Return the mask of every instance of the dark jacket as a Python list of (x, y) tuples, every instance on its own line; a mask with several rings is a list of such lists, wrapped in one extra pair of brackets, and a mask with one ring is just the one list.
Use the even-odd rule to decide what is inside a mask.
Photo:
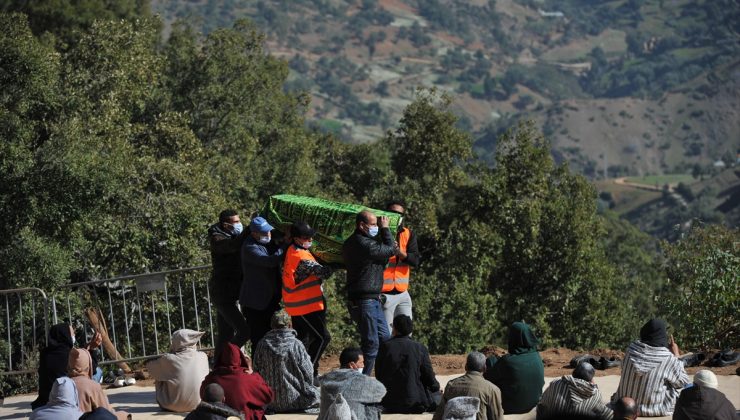
[(390, 257), (396, 254), (391, 230), (387, 228), (380, 228), (379, 233), (382, 243), (357, 230), (344, 242), (342, 249), (343, 260), (347, 273), (347, 287), (349, 300), (378, 298), (382, 289), (383, 281), (383, 273)]
[(244, 232), (238, 235), (236, 235), (223, 229), (220, 223), (216, 223), (208, 229), (208, 234), (213, 268), (210, 287), (212, 301), (217, 304), (222, 303), (233, 303), (238, 299), (242, 280), (242, 271), (240, 259), (240, 249), (245, 236)]
[(258, 242), (252, 236), (247, 236), (241, 248), (241, 259), (243, 278), (239, 300), (242, 307), (258, 310), (264, 310), (270, 306), (275, 307), (281, 298), (281, 290), (280, 265), (284, 258), (284, 248), (279, 247), (272, 243), (265, 245)]
[[(410, 266), (414, 267), (418, 267), (421, 259), (421, 256), (419, 251), (418, 246), (417, 238), (414, 232), (410, 228), (404, 227), (409, 230), (410, 234), (406, 249), (407, 258), (402, 261)], [(403, 230), (399, 229), (396, 240), (402, 231)]]
[(732, 403), (728, 400), (724, 394), (715, 389), (695, 385), (682, 391), (676, 404), (673, 416), (673, 420), (733, 420), (737, 419), (735, 409)]
[(230, 417), (238, 417), (242, 419), (244, 418), (244, 414), (237, 411), (223, 403), (209, 403), (201, 400), (201, 403), (190, 413), (185, 418), (185, 420), (224, 420)]
[(425, 346), (413, 340), (407, 336), (400, 336), (381, 343), (375, 367), (376, 378), (386, 387), (387, 392), (382, 402), (386, 412), (393, 413), (421, 413), (435, 409), (431, 394), (438, 391), (441, 387), (435, 377), (428, 351)]

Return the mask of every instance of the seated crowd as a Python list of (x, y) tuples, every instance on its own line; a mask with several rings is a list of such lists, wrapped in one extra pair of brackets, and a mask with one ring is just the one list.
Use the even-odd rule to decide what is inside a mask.
[[(601, 392), (594, 382), (595, 367), (585, 361), (577, 365), (571, 374), (552, 381), (544, 391), (544, 364), (537, 350), (538, 341), (529, 326), (521, 322), (513, 323), (509, 331), (507, 356), (487, 358), (479, 351), (468, 354), (463, 376), (450, 380), (442, 393), (433, 371), (428, 349), (411, 338), (413, 323), (408, 315), (397, 315), (392, 322), (393, 337), (381, 344), (375, 364), (376, 379), (362, 373), (365, 366), (363, 354), (359, 348), (347, 348), (340, 354), (340, 368), (318, 377), (318, 387), (314, 382), (314, 364), (292, 327), (290, 317), (282, 309), (273, 315), (269, 332), (260, 340), (254, 352), (254, 369), (248, 356), (238, 346), (227, 342), (221, 348), (210, 373), (206, 354), (195, 349), (203, 333), (185, 329), (173, 332), (170, 352), (145, 364), (155, 381), (156, 401), (164, 411), (190, 412), (186, 419), (264, 419), (266, 413), (300, 412), (318, 414), (318, 420), (356, 419), (361, 420), (379, 419), (382, 413), (433, 413), (433, 420), (454, 419), (495, 420), (509, 414), (529, 413), (536, 407), (536, 419), (635, 419), (638, 415), (646, 417), (672, 416), (677, 420), (712, 419), (732, 420), (737, 418), (735, 408), (717, 388), (718, 380), (710, 370), (700, 370), (691, 381), (685, 370), (677, 345), (669, 335), (665, 321), (652, 319), (642, 327), (639, 339), (630, 344), (624, 357), (619, 384), (609, 404), (604, 404)], [(49, 344), (41, 353), (38, 397), (30, 419), (131, 418), (128, 413), (114, 410), (94, 373), (95, 359), (87, 348), (74, 348), (74, 330), (65, 323), (50, 328)], [(63, 356), (66, 368), (62, 372), (56, 364)]]

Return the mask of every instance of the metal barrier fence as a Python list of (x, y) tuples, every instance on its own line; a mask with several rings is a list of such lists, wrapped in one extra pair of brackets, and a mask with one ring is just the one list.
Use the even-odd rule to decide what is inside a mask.
[[(47, 296), (42, 289), (17, 289), (0, 291), (0, 295), (6, 295), (6, 334), (9, 345), (7, 368), (0, 375), (31, 373), (36, 369), (16, 370), (32, 351), (37, 351), (39, 337), (47, 337), (49, 323), (69, 322), (76, 328), (78, 341), (83, 342), (80, 331), (84, 331), (84, 344), (97, 332), (85, 314), (91, 308), (105, 324), (105, 330), (101, 365), (150, 359), (168, 352), (171, 334), (178, 329), (185, 328), (207, 331), (198, 347), (205, 350), (215, 345), (214, 328), (215, 308), (212, 308), (208, 283), (211, 266), (198, 266), (188, 268), (110, 278), (70, 284), (59, 287)], [(30, 303), (23, 301), (22, 295), (33, 291), (41, 295), (43, 303), (43, 330), (37, 321), (36, 304), (31, 305), (33, 316), (24, 315), (23, 309)], [(12, 319), (8, 296), (18, 296), (18, 317)], [(21, 343), (14, 343), (11, 336), (11, 325), (20, 325)], [(32, 342), (24, 339), (24, 328), (31, 331)], [(17, 355), (22, 359), (17, 363)]]
[(5, 369), (0, 375), (20, 374), (35, 372), (35, 369), (26, 369), (26, 360), (38, 346), (40, 340), (46, 344), (48, 327), (48, 301), (46, 293), (38, 288), (19, 288), (21, 289), (0, 290), (0, 303), (4, 303), (5, 321), (0, 328), (4, 328), (5, 332), (0, 339), (7, 338), (4, 354), (7, 358)]

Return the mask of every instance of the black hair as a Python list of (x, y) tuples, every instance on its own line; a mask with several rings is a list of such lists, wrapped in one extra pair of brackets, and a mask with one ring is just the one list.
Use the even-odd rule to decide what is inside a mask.
[(348, 368), (350, 361), (355, 363), (359, 361), (359, 358), (362, 352), (359, 348), (355, 347), (350, 347), (344, 349), (341, 353), (339, 359), (341, 368)]
[(574, 370), (572, 376), (575, 378), (584, 380), (590, 383), (595, 373), (594, 367), (590, 363), (586, 362), (581, 362)]
[(636, 403), (632, 398), (623, 397), (616, 402), (613, 406), (615, 420), (632, 419), (637, 417), (639, 411)]
[(397, 205), (405, 209), (406, 209), (406, 207), (405, 203), (401, 200), (391, 200), (386, 203), (386, 210), (390, 210), (390, 207), (396, 205)]
[(412, 333), (413, 329), (413, 321), (409, 316), (404, 314), (400, 314), (393, 319), (393, 327), (399, 336), (406, 336)]
[(227, 222), (230, 217), (237, 216), (238, 214), (235, 210), (231, 209), (224, 209), (219, 215), (219, 223), (223, 223)]
[(210, 383), (204, 388), (203, 393), (203, 401), (210, 403), (219, 403), (223, 401), (224, 397), (224, 390), (220, 384), (216, 383)]

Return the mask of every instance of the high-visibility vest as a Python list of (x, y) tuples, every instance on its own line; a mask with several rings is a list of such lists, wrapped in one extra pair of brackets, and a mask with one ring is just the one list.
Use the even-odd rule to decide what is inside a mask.
[(321, 286), (322, 280), (313, 274), (297, 284), (295, 280), (295, 272), (301, 261), (306, 260), (316, 261), (312, 254), (307, 250), (292, 244), (287, 249), (283, 266), (282, 279), (282, 296), (286, 312), (292, 316), (298, 316), (323, 310), (325, 308), (323, 294)]
[[(393, 291), (394, 289), (399, 292), (404, 292), (408, 290), (410, 274), (410, 266), (403, 261), (399, 261), (397, 257), (393, 256), (389, 260), (388, 266), (386, 268), (383, 275), (384, 280), (383, 285), (382, 292), (385, 293)], [(409, 239), (411, 235), (411, 231), (407, 228), (403, 228), (398, 237), (399, 247), (403, 252), (406, 252)]]

